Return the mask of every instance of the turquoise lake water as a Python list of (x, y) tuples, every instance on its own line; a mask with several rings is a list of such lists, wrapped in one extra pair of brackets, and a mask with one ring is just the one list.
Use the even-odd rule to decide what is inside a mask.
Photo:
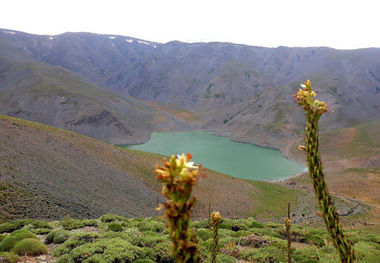
[(187, 153), (190, 152), (193, 156), (193, 161), (197, 164), (201, 163), (204, 167), (239, 178), (258, 180), (272, 180), (285, 178), (299, 173), (305, 170), (305, 167), (297, 163), (284, 158), (278, 150), (259, 147), (250, 144), (233, 142), (225, 137), (214, 136), (212, 132), (198, 131), (192, 132), (161, 132), (153, 133), (150, 140), (144, 144), (134, 145), (122, 145), (125, 147), (138, 150), (162, 154), (168, 156), (175, 154)]

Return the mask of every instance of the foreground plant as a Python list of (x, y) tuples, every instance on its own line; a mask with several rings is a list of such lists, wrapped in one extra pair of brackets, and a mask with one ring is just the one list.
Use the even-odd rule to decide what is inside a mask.
[(318, 123), (320, 118), (328, 109), (325, 103), (314, 99), (317, 94), (312, 89), (310, 80), (306, 80), (304, 84), (300, 85), (304, 88), (299, 90), (296, 96), (299, 105), (303, 107), (307, 121), (305, 132), (306, 130), (305, 146), (300, 146), (300, 149), (306, 151), (309, 174), (313, 181), (313, 185), (320, 209), (327, 228), (332, 238), (335, 247), (338, 251), (342, 263), (348, 263), (355, 262), (355, 255), (350, 243), (345, 237), (339, 222), (339, 217), (331, 197), (328, 191), (324, 175), (321, 159), (319, 153), (319, 146)]
[(287, 262), (290, 263), (291, 263), (291, 232), (290, 230), (291, 226), (290, 211), (290, 203), (288, 203), (288, 217), (284, 219), (285, 231), (287, 238)]
[(211, 223), (212, 235), (213, 240), (211, 246), (211, 263), (215, 263), (216, 262), (217, 248), (219, 239), (218, 236), (218, 229), (219, 225), (221, 222), (221, 216), (219, 212), (215, 211), (213, 211), (210, 216)]
[(199, 262), (197, 251), (195, 234), (190, 230), (191, 209), (194, 204), (196, 199), (192, 195), (192, 189), (198, 178), (200, 167), (196, 166), (190, 161), (192, 157), (190, 154), (185, 155), (183, 154), (179, 156), (171, 156), (169, 161), (163, 159), (163, 166), (158, 166), (155, 171), (157, 179), (163, 183), (162, 192), (167, 199), (167, 201), (158, 208), (165, 208), (165, 217), (168, 221), (169, 233), (170, 238), (173, 244), (173, 254), (177, 263), (190, 262)]

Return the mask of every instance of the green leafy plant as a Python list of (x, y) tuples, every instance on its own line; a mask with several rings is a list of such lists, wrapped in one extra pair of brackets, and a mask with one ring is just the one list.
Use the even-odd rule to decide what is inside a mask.
[(310, 177), (312, 178), (314, 188), (321, 212), (327, 228), (331, 236), (335, 247), (338, 251), (342, 263), (348, 263), (355, 262), (355, 255), (352, 247), (350, 243), (344, 235), (339, 221), (339, 217), (330, 194), (327, 188), (321, 159), (319, 153), (319, 145), (318, 124), (320, 117), (329, 110), (323, 101), (319, 101), (313, 98), (317, 95), (312, 89), (310, 80), (306, 80), (304, 84), (300, 85), (304, 88), (299, 90), (296, 96), (299, 105), (303, 107), (307, 121), (305, 130), (306, 132), (305, 145), (300, 147), (300, 149), (304, 150), (306, 153)]
[(107, 231), (121, 232), (123, 230), (123, 226), (120, 224), (116, 223), (112, 223), (108, 225)]
[(44, 243), (47, 244), (52, 244), (50, 243), (59, 244), (63, 243), (67, 240), (68, 240), (71, 235), (69, 231), (61, 230), (56, 230), (58, 231), (53, 231), (48, 234), (45, 238)]
[(28, 238), (35, 239), (37, 240), (37, 236), (28, 230), (20, 229), (13, 232), (3, 239), (1, 243), (0, 244), (0, 251), (5, 251), (3, 252), (10, 251), (16, 244), (16, 243), (24, 239)]
[(84, 227), (84, 225), (81, 220), (77, 220), (69, 217), (65, 217), (60, 223), (62, 227), (66, 230), (71, 230), (80, 228)]
[(12, 252), (0, 252), (0, 262), (9, 263), (15, 263), (17, 262), (19, 258), (18, 255), (17, 255)]
[(24, 255), (37, 256), (42, 254), (46, 254), (48, 251), (47, 247), (43, 243), (36, 239), (32, 238), (26, 238), (16, 243), (14, 247), (11, 249), (11, 253), (12, 252), (19, 255)]
[(189, 162), (192, 158), (190, 154), (185, 155), (183, 154), (180, 156), (171, 156), (169, 161), (163, 159), (163, 166), (158, 166), (155, 171), (157, 179), (164, 184), (162, 188), (162, 193), (168, 200), (158, 208), (165, 208), (165, 217), (168, 223), (169, 231), (169, 236), (173, 244), (173, 254), (177, 263), (192, 262), (199, 262), (197, 251), (197, 243), (195, 235), (190, 229), (191, 209), (194, 204), (196, 199), (192, 195), (192, 189), (197, 180), (200, 167), (194, 166), (193, 162)]

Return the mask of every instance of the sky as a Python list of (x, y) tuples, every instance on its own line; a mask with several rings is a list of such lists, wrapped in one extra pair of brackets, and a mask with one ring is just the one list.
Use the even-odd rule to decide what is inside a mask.
[(177, 40), (187, 42), (202, 42), (219, 41), (269, 47), (286, 46), (326, 46), (341, 49), (349, 49), (373, 47), (380, 47), (380, 0), (288, 0), (232, 0), (228, 1), (200, 0), (185, 1), (181, 0), (108, 0), (104, 1), (70, 0), (61, 1), (55, 0), (2, 0), (0, 14), (0, 28), (22, 31), (37, 34), (52, 35), (68, 32), (88, 32), (129, 36), (162, 43)]

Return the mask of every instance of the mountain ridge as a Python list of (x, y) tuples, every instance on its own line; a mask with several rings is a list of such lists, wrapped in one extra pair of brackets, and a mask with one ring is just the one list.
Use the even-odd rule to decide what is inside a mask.
[[(324, 119), (324, 129), (342, 128), (373, 120), (380, 119), (380, 64), (379, 59), (380, 49), (374, 48), (351, 50), (339, 50), (328, 48), (292, 48), (286, 47), (268, 48), (218, 42), (206, 43), (185, 43), (174, 41), (158, 45), (154, 42), (139, 40), (124, 36), (94, 34), (90, 33), (66, 33), (49, 40), (49, 36), (30, 35), (26, 33), (21, 36), (3, 33), (0, 37), (2, 49), (0, 55), (27, 57), (48, 64), (62, 67), (85, 80), (121, 97), (170, 105), (180, 111), (191, 111), (200, 116), (195, 123), (188, 122), (187, 126), (215, 130), (220, 134), (225, 134), (234, 139), (277, 148), (283, 147), (283, 143), (276, 141), (276, 137), (283, 137), (282, 141), (292, 140), (292, 134), (302, 131), (302, 113), (294, 105), (291, 97), (300, 82), (309, 77), (318, 89), (321, 97), (330, 104), (334, 112)], [(183, 123), (176, 127), (181, 130)]]

